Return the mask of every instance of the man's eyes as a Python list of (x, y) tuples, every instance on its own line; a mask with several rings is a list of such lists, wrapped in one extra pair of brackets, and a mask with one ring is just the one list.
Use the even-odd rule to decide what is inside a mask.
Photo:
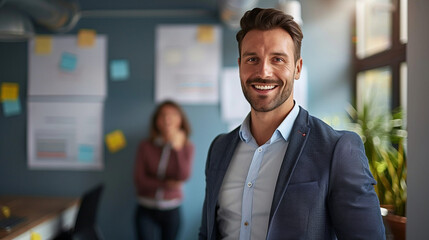
[[(271, 59), (273, 60), (271, 61), (279, 63), (284, 62), (285, 62), (285, 59), (281, 57), (275, 57)], [(246, 62), (250, 62), (253, 63), (258, 61), (258, 58), (256, 57), (250, 57), (246, 59)]]

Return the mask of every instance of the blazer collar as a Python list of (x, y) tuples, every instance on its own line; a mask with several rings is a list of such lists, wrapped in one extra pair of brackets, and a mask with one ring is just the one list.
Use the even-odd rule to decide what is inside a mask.
[[(300, 110), (300, 108), (296, 102), (294, 102), (295, 105), (286, 117), (280, 124), (275, 131), (271, 137), (270, 141), (272, 141), (277, 137), (282, 137), (285, 141), (289, 141), (291, 130)], [(248, 144), (253, 138), (252, 134), (250, 130), (251, 129), (250, 124), (250, 116), (251, 114), (249, 113), (243, 122), (240, 127), (239, 134), (240, 139)]]
[(281, 166), (279, 174), (277, 180), (270, 213), (270, 220), (268, 230), (269, 230), (271, 222), (272, 217), (277, 210), (279, 204), (284, 195), (293, 173), (296, 165), (299, 160), (301, 154), (310, 133), (310, 129), (308, 121), (309, 115), (307, 111), (300, 107), (300, 110), (297, 118), (296, 119), (290, 134), (290, 139), (288, 147)]

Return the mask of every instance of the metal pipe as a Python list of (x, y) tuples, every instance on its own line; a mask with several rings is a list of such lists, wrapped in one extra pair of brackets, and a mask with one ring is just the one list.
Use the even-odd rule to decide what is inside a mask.
[(6, 0), (7, 5), (12, 5), (26, 13), (38, 23), (42, 25), (51, 30), (59, 32), (65, 32), (71, 30), (76, 24), (80, 17), (79, 10), (79, 6), (76, 0), (72, 0), (68, 1), (62, 0)]

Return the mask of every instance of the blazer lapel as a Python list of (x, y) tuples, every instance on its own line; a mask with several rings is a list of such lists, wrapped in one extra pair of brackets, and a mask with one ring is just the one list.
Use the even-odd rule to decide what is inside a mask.
[(219, 162), (219, 164), (218, 169), (222, 169), (226, 171), (228, 168), (230, 162), (237, 146), (240, 140), (239, 135), (239, 127), (237, 127), (228, 137), (229, 141), (224, 142), (225, 144), (222, 148), (223, 154), (218, 154), (223, 157), (222, 158)]
[(207, 221), (208, 227), (208, 231), (209, 239), (217, 239), (217, 230), (215, 226), (216, 224), (216, 206), (218, 199), (219, 192), (227, 169), (230, 163), (236, 147), (239, 142), (239, 134), (238, 136), (239, 127), (232, 132), (225, 135), (219, 137), (225, 139), (220, 140), (218, 145), (212, 154), (213, 158), (211, 161), (213, 161), (212, 168), (216, 169), (219, 171), (213, 170), (216, 174), (214, 181), (211, 188), (208, 192), (209, 196), (206, 196), (206, 199), (210, 214)]
[(239, 128), (235, 129), (229, 136), (226, 137), (230, 140), (228, 141), (223, 141), (223, 147), (222, 145), (218, 148), (223, 152), (221, 152), (216, 155), (221, 157), (217, 159), (216, 160), (217, 167), (216, 169), (220, 170), (216, 179), (216, 185), (215, 183), (214, 194), (216, 200), (225, 175), (232, 158), (232, 157), (239, 142), (239, 133), (238, 135)]
[(273, 216), (277, 210), (279, 204), (285, 193), (291, 177), (294, 171), (296, 165), (299, 160), (301, 154), (310, 133), (310, 128), (308, 125), (308, 112), (302, 108), (300, 108), (300, 112), (295, 122), (290, 135), (289, 140), (289, 144), (281, 166), (276, 185), (271, 208), (270, 214), (270, 218), (268, 230), (269, 230), (271, 224), (271, 220)]

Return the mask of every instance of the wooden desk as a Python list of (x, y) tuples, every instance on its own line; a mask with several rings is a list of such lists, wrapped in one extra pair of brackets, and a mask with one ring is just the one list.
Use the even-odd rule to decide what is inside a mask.
[(41, 235), (42, 240), (49, 239), (55, 236), (61, 228), (69, 228), (74, 226), (79, 204), (79, 198), (40, 197), (26, 196), (0, 196), (0, 206), (5, 206), (9, 207), (12, 216), (23, 217), (27, 218), (23, 222), (18, 224), (9, 231), (4, 230), (0, 230), (0, 240), (18, 240), (22, 239), (29, 240), (32, 232), (35, 232)]

